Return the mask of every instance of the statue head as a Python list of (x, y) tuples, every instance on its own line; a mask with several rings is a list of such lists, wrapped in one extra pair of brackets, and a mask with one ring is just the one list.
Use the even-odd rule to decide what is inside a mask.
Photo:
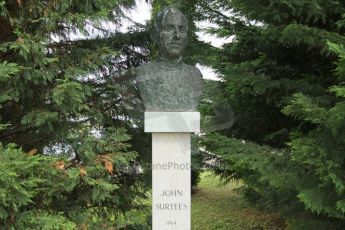
[(154, 41), (158, 44), (159, 50), (159, 56), (166, 60), (174, 60), (180, 58), (185, 47), (187, 43), (188, 20), (184, 14), (174, 6), (166, 6), (154, 19), (154, 25), (152, 37)]

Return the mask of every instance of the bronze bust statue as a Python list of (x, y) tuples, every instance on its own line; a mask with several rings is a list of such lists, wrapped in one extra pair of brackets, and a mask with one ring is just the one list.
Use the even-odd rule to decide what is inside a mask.
[(188, 23), (187, 19), (183, 13), (173, 6), (168, 6), (161, 11), (154, 19), (152, 38), (158, 45), (159, 51), (157, 60), (141, 66), (136, 69), (136, 80), (140, 94), (142, 100), (146, 111), (182, 112), (183, 111), (196, 111), (199, 103), (202, 89), (202, 76), (200, 72), (196, 67), (185, 64), (182, 60), (182, 53), (187, 43), (187, 37)]

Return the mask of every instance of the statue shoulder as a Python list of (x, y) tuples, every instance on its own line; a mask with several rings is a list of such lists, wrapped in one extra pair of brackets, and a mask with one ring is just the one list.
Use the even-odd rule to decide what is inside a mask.
[(151, 61), (150, 63), (146, 63), (139, 66), (135, 69), (135, 72), (139, 75), (141, 75), (149, 72), (152, 71), (153, 67), (154, 69), (154, 65)]
[(202, 74), (200, 70), (199, 69), (192, 65), (183, 64), (186, 66), (184, 68), (188, 69), (188, 73), (189, 72), (194, 76), (200, 78), (202, 78)]

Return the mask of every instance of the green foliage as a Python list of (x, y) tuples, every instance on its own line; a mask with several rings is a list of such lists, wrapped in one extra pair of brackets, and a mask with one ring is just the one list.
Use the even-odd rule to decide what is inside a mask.
[(136, 141), (142, 143), (146, 140), (140, 131), (141, 121), (139, 116), (141, 105), (130, 77), (121, 73), (147, 60), (149, 53), (146, 33), (140, 25), (133, 26), (131, 32), (125, 33), (103, 29), (104, 25), (110, 23), (120, 25), (124, 10), (129, 9), (135, 5), (135, 0), (106, 1), (102, 0), (80, 1), (4, 1), (0, 0), (0, 142), (1, 146), (0, 153), (0, 170), (3, 175), (0, 180), (0, 228), (9, 229), (98, 229), (143, 227), (147, 225), (147, 206), (139, 201), (146, 196), (145, 189), (147, 184), (137, 168), (142, 159), (135, 150), (139, 150), (142, 156), (145, 151), (132, 144)]
[(296, 118), (303, 118), (307, 121), (315, 124), (319, 124), (323, 122), (327, 119), (327, 110), (317, 105), (310, 97), (306, 96), (301, 93), (297, 93), (292, 96), (291, 104), (285, 107), (282, 111), (284, 113), (288, 115), (291, 115)]
[[(69, 183), (69, 178), (63, 176), (63, 171), (54, 167), (54, 163), (59, 160), (58, 158), (36, 155), (38, 156), (31, 156), (22, 152), (21, 149), (14, 146), (8, 146), (7, 148), (1, 147), (0, 164), (2, 175), (0, 183), (1, 184), (0, 195), (0, 211), (1, 209), (0, 221), (1, 225), (9, 229), (11, 227), (17, 229), (37, 229), (37, 227), (41, 229), (59, 229), (63, 228), (70, 229), (75, 229), (75, 224), (58, 213), (51, 213), (48, 207), (53, 196), (58, 195), (64, 192), (64, 187), (59, 187)], [(34, 203), (38, 204), (38, 201), (42, 209), (32, 209)], [(49, 200), (45, 199), (50, 196)]]
[(19, 72), (19, 70), (18, 66), (14, 63), (7, 63), (6, 61), (0, 64), (0, 74), (1, 78), (0, 81), (4, 81), (8, 80), (11, 76)]
[[(338, 82), (340, 84), (329, 87), (329, 91), (333, 93), (337, 97), (326, 106), (320, 109), (316, 116), (323, 118), (318, 120), (319, 125), (305, 136), (301, 136), (294, 139), (290, 144), (293, 151), (292, 160), (314, 172), (318, 179), (314, 185), (302, 187), (298, 197), (300, 201), (304, 203), (307, 208), (314, 212), (324, 214), (342, 219), (344, 218), (344, 211), (341, 207), (342, 201), (344, 197), (345, 186), (343, 182), (342, 173), (344, 158), (343, 154), (341, 153), (345, 143), (342, 140), (343, 134), (345, 108), (341, 94), (342, 82)], [(284, 111), (293, 116), (300, 113), (295, 107), (297, 105), (304, 111), (310, 111), (310, 105), (304, 102), (300, 102), (293, 99), (290, 105), (286, 106)], [(310, 114), (300, 114), (299, 120), (310, 121)], [(340, 66), (338, 61), (338, 76), (343, 66)], [(339, 50), (341, 48), (333, 44)]]
[(60, 110), (65, 113), (71, 112), (74, 113), (81, 111), (88, 108), (84, 103), (87, 95), (87, 94), (91, 95), (89, 94), (91, 93), (87, 93), (87, 89), (83, 88), (81, 84), (80, 83), (72, 82), (66, 82), (68, 83), (64, 83), (60, 84), (54, 88), (52, 97), (57, 106), (61, 107)]
[[(130, 185), (121, 183), (123, 179), (118, 175), (126, 173), (126, 169), (129, 165), (129, 161), (136, 157), (136, 153), (124, 152), (129, 146), (121, 141), (129, 139), (124, 134), (122, 140), (114, 137), (114, 132), (110, 132), (101, 139), (87, 140), (80, 144), (92, 147), (90, 151), (97, 150), (104, 153), (95, 152), (88, 162), (81, 163), (71, 162), (67, 157), (48, 156), (37, 154), (33, 151), (26, 154), (16, 146), (1, 147), (0, 156), (0, 168), (3, 175), (0, 180), (0, 224), (8, 228), (13, 227), (17, 229), (77, 229), (77, 226), (90, 226), (102, 224), (109, 226), (125, 227), (121, 221), (117, 221), (114, 217), (126, 212), (121, 196), (125, 193), (128, 199), (134, 199), (130, 202), (125, 203), (133, 208), (141, 204), (134, 200), (136, 193), (127, 193)], [(123, 131), (119, 130), (115, 132), (119, 137)], [(136, 217), (128, 216), (129, 220)], [(132, 220), (132, 224), (139, 224)], [(89, 219), (84, 217), (93, 216)], [(112, 145), (108, 146), (110, 141)], [(136, 215), (140, 214), (132, 212)]]
[(63, 216), (62, 214), (56, 213), (51, 214), (46, 212), (26, 212), (19, 216), (16, 226), (17, 229), (28, 229), (32, 230), (37, 229), (46, 229), (44, 230), (54, 229), (58, 230), (59, 229), (64, 229), (68, 230), (77, 229), (77, 225)]
[[(345, 220), (345, 213), (343, 208), (344, 192), (344, 182), (343, 173), (345, 169), (344, 159), (345, 115), (344, 87), (345, 59), (344, 20), (345, 6), (342, 1), (335, 0), (317, 1), (278, 0), (266, 1), (204, 1), (200, 0), (199, 18), (211, 20), (218, 26), (208, 31), (222, 37), (233, 37), (233, 42), (224, 45), (210, 63), (222, 74), (223, 81), (218, 84), (219, 93), (215, 95), (209, 94), (205, 99), (213, 103), (204, 104), (203, 113), (208, 115), (212, 104), (228, 103), (235, 112), (235, 122), (233, 127), (221, 131), (217, 134), (204, 135), (205, 156), (208, 162), (219, 162), (226, 166), (213, 168), (226, 181), (233, 179), (242, 179), (245, 183), (244, 191), (246, 196), (266, 208), (280, 211), (291, 219), (291, 229), (341, 229)], [(245, 140), (248, 144), (241, 144), (240, 140)], [(308, 219), (304, 225), (302, 218)]]

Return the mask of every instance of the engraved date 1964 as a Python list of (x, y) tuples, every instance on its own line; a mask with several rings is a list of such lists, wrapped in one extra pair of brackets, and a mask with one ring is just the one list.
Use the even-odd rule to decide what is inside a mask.
[(177, 224), (176, 221), (172, 220), (167, 220), (166, 223), (166, 225), (172, 226)]

